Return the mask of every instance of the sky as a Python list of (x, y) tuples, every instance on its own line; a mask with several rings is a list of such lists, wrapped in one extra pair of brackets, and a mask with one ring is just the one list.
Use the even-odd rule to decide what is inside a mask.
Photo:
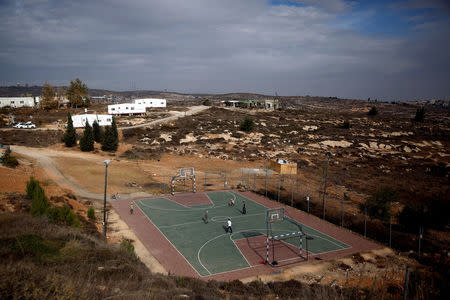
[(69, 85), (70, 81), (78, 77), (90, 88), (117, 90), (166, 90), (185, 93), (218, 93), (247, 92), (271, 95), (292, 95), (335, 96), (339, 98), (393, 100), (450, 99), (450, 0), (351, 1), (339, 0), (86, 0), (0, 0), (0, 85), (28, 84), (39, 85), (46, 81), (54, 85)]

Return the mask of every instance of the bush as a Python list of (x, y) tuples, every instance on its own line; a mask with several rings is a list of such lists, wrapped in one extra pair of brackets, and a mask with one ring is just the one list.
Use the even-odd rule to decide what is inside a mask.
[(418, 122), (423, 122), (425, 117), (425, 108), (423, 107), (417, 109), (416, 114), (413, 120), (413, 121)]
[(136, 257), (133, 244), (128, 240), (126, 239), (124, 239), (121, 241), (120, 248), (129, 254), (130, 256), (135, 257)]
[(250, 132), (254, 130), (255, 126), (254, 120), (250, 117), (246, 117), (240, 125), (240, 129), (241, 131)]
[(30, 176), (30, 181), (27, 182), (27, 186), (26, 190), (27, 194), (32, 200), (30, 211), (30, 214), (34, 216), (40, 216), (44, 214), (47, 210), (49, 206), (49, 202), (42, 187), (40, 186), (39, 181), (33, 179), (35, 178), (31, 177)]
[(9, 151), (4, 154), (2, 162), (3, 165), (10, 168), (14, 168), (18, 166), (19, 164), (18, 160), (13, 156), (11, 155)]
[(370, 116), (374, 116), (378, 114), (378, 111), (376, 107), (374, 106), (372, 106), (370, 110), (367, 114)]
[(202, 105), (209, 106), (211, 106), (211, 101), (209, 99), (205, 99), (202, 103)]
[(397, 192), (393, 189), (389, 187), (381, 187), (378, 191), (370, 196), (370, 197), (366, 199), (365, 203), (360, 205), (360, 209), (363, 213), (365, 208), (367, 208), (367, 213), (371, 219), (378, 219), (384, 221), (388, 220), (390, 216), (390, 210), (392, 202), (397, 200)]
[(47, 210), (47, 215), (50, 221), (56, 224), (62, 225), (66, 225), (78, 228), (81, 227), (81, 223), (79, 220), (77, 216), (69, 206), (65, 205), (61, 207), (55, 206)]
[(345, 129), (349, 129), (351, 126), (351, 124), (349, 120), (345, 120), (341, 126), (341, 128)]
[(95, 220), (95, 211), (94, 207), (91, 206), (91, 208), (90, 206), (87, 212), (87, 217), (92, 220)]

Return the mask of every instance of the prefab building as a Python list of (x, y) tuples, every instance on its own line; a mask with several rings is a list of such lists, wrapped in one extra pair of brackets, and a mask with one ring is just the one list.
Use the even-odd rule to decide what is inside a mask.
[(140, 104), (130, 103), (124, 103), (120, 104), (108, 105), (108, 114), (115, 115), (126, 115), (141, 114), (145, 114), (146, 112), (146, 106)]
[(12, 108), (27, 107), (34, 107), (39, 101), (39, 97), (0, 97), (0, 107), (6, 107), (8, 106)]
[(159, 108), (166, 107), (166, 99), (152, 98), (145, 98), (141, 99), (134, 99), (133, 102), (135, 104), (143, 105), (147, 108)]
[(79, 115), (76, 115), (72, 116), (73, 126), (76, 128), (80, 128), (85, 126), (87, 120), (90, 126), (92, 126), (95, 120), (96, 120), (99, 125), (102, 126), (111, 126), (112, 124), (112, 115), (107, 115), (87, 114), (83, 114)]

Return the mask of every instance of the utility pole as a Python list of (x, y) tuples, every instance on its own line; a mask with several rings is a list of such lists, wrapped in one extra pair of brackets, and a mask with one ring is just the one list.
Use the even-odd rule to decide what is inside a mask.
[(329, 163), (331, 156), (331, 152), (328, 151), (326, 154), (327, 156), (327, 162), (324, 175), (324, 182), (323, 199), (323, 219), (325, 219), (326, 201), (326, 197), (327, 179), (327, 175), (328, 171)]
[(109, 160), (104, 160), (105, 168), (105, 177), (104, 194), (104, 200), (103, 217), (103, 234), (106, 239), (106, 201), (107, 183), (107, 175), (108, 165), (109, 165), (111, 161)]

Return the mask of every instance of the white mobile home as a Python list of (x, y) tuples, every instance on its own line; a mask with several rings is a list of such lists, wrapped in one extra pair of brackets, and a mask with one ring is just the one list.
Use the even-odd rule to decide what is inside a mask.
[(157, 108), (166, 107), (166, 99), (152, 98), (144, 98), (142, 99), (134, 99), (133, 102), (134, 104), (138, 104), (143, 105), (147, 108)]
[(8, 106), (12, 108), (25, 107), (34, 107), (39, 101), (39, 97), (0, 97), (0, 107), (4, 107)]
[(90, 126), (92, 126), (95, 120), (96, 120), (99, 125), (102, 126), (111, 126), (112, 124), (112, 116), (110, 115), (85, 114), (84, 114), (80, 114), (82, 115), (76, 115), (72, 116), (73, 126), (76, 128), (80, 128), (85, 126), (87, 120)]
[(146, 112), (146, 107), (143, 105), (132, 103), (124, 103), (120, 104), (108, 105), (108, 114), (115, 115), (126, 115), (141, 114), (145, 114)]

